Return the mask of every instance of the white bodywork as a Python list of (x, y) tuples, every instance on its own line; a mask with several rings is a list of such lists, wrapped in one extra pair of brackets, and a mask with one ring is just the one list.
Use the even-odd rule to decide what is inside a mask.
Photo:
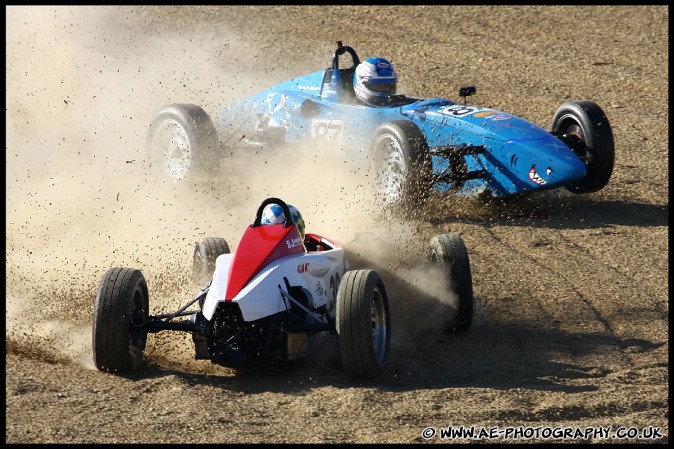
[[(290, 305), (285, 302), (279, 290), (279, 286), (286, 292), (285, 276), (288, 280), (290, 285), (303, 287), (309, 296), (310, 309), (315, 309), (325, 305), (328, 317), (334, 320), (336, 294), (341, 280), (347, 268), (343, 248), (336, 248), (331, 250), (292, 255), (274, 261), (255, 276), (231, 301), (239, 304), (244, 321), (250, 322), (288, 309)], [(210, 321), (213, 317), (218, 304), (225, 301), (227, 282), (234, 254), (222, 254), (216, 260), (216, 265), (211, 285), (206, 297), (202, 312), (205, 318)]]

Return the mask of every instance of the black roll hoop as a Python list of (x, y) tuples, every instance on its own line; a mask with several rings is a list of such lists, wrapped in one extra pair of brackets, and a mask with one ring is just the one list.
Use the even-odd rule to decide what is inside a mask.
[(333, 56), (332, 65), (332, 69), (335, 70), (339, 69), (339, 64), (338, 57), (346, 52), (347, 52), (351, 55), (353, 62), (352, 68), (354, 68), (360, 64), (360, 60), (356, 52), (352, 47), (343, 45), (342, 41), (337, 41), (337, 49)]
[(261, 225), (261, 220), (263, 211), (266, 206), (270, 204), (276, 204), (282, 207), (285, 217), (283, 227), (286, 228), (293, 224), (292, 218), (288, 206), (282, 199), (271, 197), (264, 200), (260, 205), (257, 211), (256, 216), (254, 222), (251, 227), (256, 227)]

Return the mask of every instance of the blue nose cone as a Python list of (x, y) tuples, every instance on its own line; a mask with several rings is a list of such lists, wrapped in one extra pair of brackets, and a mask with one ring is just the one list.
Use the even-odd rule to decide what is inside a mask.
[(556, 137), (550, 137), (545, 139), (517, 143), (516, 167), (512, 170), (518, 172), (520, 180), (533, 189), (542, 188), (553, 188), (579, 180), (586, 176), (587, 172), (584, 164), (569, 147)]

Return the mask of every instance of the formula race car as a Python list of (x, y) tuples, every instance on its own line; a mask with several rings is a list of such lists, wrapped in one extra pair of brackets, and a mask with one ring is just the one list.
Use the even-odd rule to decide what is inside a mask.
[[(319, 235), (308, 233), (303, 236), (303, 221), (298, 224), (288, 205), (280, 199), (268, 198), (259, 205), (253, 224), (246, 228), (236, 251), (232, 254), (226, 241), (221, 238), (206, 237), (195, 245), (192, 278), (204, 286), (198, 295), (170, 314), (150, 315), (148, 286), (143, 274), (138, 269), (113, 267), (106, 272), (99, 286), (94, 306), (92, 335), (94, 362), (98, 370), (115, 373), (126, 373), (138, 370), (142, 366), (148, 333), (170, 330), (192, 333), (196, 359), (203, 359), (227, 367), (239, 367), (255, 363), (298, 360), (306, 354), (308, 337), (325, 332), (335, 334), (343, 368), (353, 378), (372, 379), (383, 375), (389, 357), (392, 327), (387, 291), (378, 271), (353, 267), (343, 246)], [(429, 262), (441, 269), (448, 294), (458, 295), (458, 308), (447, 315), (447, 331), (466, 332), (470, 327), (473, 311), (473, 287), (468, 254), (461, 238), (454, 234), (441, 234), (432, 239), (428, 248)], [(280, 223), (265, 221), (264, 215), (272, 206), (278, 206)], [(194, 305), (198, 310), (187, 310)]]
[[(285, 145), (309, 142), (321, 157), (344, 157), (356, 168), (374, 171), (373, 193), (387, 205), (410, 199), (416, 204), (434, 190), (472, 196), (504, 197), (563, 187), (577, 194), (595, 192), (606, 186), (612, 174), (614, 162), (614, 140), (609, 120), (598, 105), (588, 100), (568, 102), (560, 106), (553, 116), (550, 131), (508, 113), (486, 107), (466, 104), (466, 98), (476, 93), (474, 85), (459, 88), (460, 103), (440, 98), (417, 98), (391, 93), (384, 102), (374, 105), (361, 102), (356, 98), (354, 75), (361, 62), (355, 50), (339, 42), (329, 68), (286, 81), (221, 109), (212, 119), (201, 107), (191, 104), (172, 104), (157, 111), (150, 125), (147, 141), (147, 151), (153, 167), (160, 173), (177, 181), (202, 174), (210, 174), (214, 167), (225, 165), (241, 154), (252, 157)], [(367, 58), (379, 64), (388, 64), (381, 58)]]

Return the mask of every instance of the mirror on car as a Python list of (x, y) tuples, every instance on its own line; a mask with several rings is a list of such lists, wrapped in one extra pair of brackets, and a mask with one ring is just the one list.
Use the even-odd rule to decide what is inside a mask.
[(474, 86), (461, 86), (459, 90), (459, 96), (464, 98), (468, 96), (474, 95), (476, 92), (476, 87)]

